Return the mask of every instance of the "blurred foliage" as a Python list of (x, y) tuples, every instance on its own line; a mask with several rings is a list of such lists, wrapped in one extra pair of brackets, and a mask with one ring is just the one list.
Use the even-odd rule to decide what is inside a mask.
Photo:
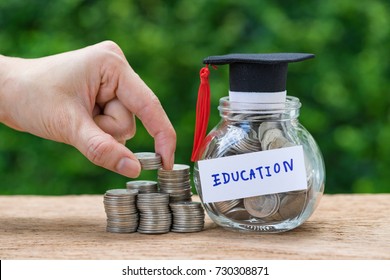
[[(307, 52), (316, 54), (316, 59), (291, 65), (289, 69), (288, 93), (301, 99), (302, 105), (300, 121), (313, 135), (323, 152), (327, 169), (326, 192), (390, 192), (390, 96), (390, 2), (386, 0), (293, 1), (179, 0), (162, 1), (156, 0), (133, 1), (125, 0), (62, 0), (50, 1), (0, 0), (0, 53), (10, 56), (37, 57), (77, 49), (109, 38), (120, 45), (132, 66), (159, 97), (177, 132), (178, 139), (176, 162), (190, 164), (199, 70), (202, 66), (202, 60), (205, 56), (238, 52), (243, 53), (280, 52)], [(107, 188), (122, 187), (128, 179), (93, 165), (72, 147), (44, 140), (28, 134), (16, 132), (0, 124), (0, 194), (58, 194), (103, 193)], [(219, 117), (217, 106), (219, 98), (228, 95), (228, 67), (221, 67), (211, 73), (212, 111), (209, 128), (217, 124)], [(139, 122), (137, 135), (126, 145), (134, 151), (153, 151), (153, 140)], [(141, 178), (155, 179), (156, 171), (142, 172)]]

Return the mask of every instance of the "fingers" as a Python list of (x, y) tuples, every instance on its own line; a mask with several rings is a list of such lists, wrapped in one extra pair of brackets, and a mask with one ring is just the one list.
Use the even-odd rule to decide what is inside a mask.
[(135, 178), (139, 176), (141, 169), (140, 163), (131, 151), (117, 141), (110, 135), (101, 130), (93, 121), (92, 119), (85, 118), (80, 130), (80, 134), (75, 144), (76, 148), (88, 158), (92, 162), (97, 165), (118, 173), (127, 177)]
[[(162, 156), (163, 164), (164, 168), (169, 169), (173, 168), (174, 158), (174, 153), (176, 145), (176, 134), (172, 125), (169, 120), (158, 99), (137, 74), (133, 70), (127, 62), (120, 48), (114, 42), (106, 41), (94, 46), (104, 50), (105, 56), (102, 60), (100, 72), (101, 74), (101, 81), (98, 95), (96, 98), (96, 102), (106, 103), (116, 97), (128, 111), (136, 115), (142, 122), (149, 133), (155, 139), (155, 151)], [(110, 120), (101, 120), (99, 116), (99, 126), (104, 125), (104, 130), (110, 126)]]
[(174, 129), (158, 99), (137, 74), (129, 68), (129, 70), (120, 77), (117, 92), (118, 99), (132, 112), (140, 119), (149, 133), (155, 139), (155, 151), (161, 155), (163, 160), (163, 167), (166, 169), (172, 169), (174, 162), (174, 155), (176, 144), (176, 134)]
[(134, 115), (116, 98), (105, 104), (104, 109), (100, 114), (96, 114), (94, 117), (95, 122), (102, 130), (111, 135), (118, 141), (122, 143), (129, 139), (133, 137), (135, 133), (135, 122)]

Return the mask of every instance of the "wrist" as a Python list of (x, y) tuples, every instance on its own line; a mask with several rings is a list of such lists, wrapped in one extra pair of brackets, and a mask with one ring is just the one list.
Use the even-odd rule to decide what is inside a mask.
[(5, 105), (4, 107), (5, 101), (5, 93), (6, 89), (5, 89), (7, 77), (6, 79), (6, 67), (7, 69), (6, 62), (6, 57), (2, 55), (0, 55), (0, 123), (3, 123), (5, 119)]
[(13, 93), (12, 85), (13, 85), (11, 73), (13, 72), (15, 67), (15, 63), (13, 62), (13, 58), (0, 55), (0, 122), (10, 126), (10, 109), (14, 108), (14, 104), (12, 104), (11, 100), (14, 94)]

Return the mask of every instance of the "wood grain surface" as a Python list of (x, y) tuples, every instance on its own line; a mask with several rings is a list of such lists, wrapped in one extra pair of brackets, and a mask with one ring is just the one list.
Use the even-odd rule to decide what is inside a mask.
[(92, 195), (70, 196), (0, 196), (0, 259), (386, 259), (390, 259), (390, 194), (378, 195), (324, 195), (319, 206), (310, 219), (299, 228), (285, 233), (269, 234), (244, 233), (229, 231), (217, 226), (207, 217), (205, 231), (197, 233), (172, 233), (157, 235), (148, 235), (136, 233), (128, 234), (115, 234), (105, 232), (106, 219), (101, 196)]

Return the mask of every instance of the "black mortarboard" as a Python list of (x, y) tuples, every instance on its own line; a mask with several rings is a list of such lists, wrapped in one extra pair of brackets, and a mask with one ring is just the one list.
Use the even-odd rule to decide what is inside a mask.
[(271, 53), (267, 54), (231, 54), (219, 56), (210, 56), (204, 59), (204, 64), (217, 65), (229, 64), (230, 70), (229, 78), (230, 82), (230, 92), (259, 92), (263, 93), (278, 92), (282, 92), (286, 90), (286, 84), (288, 63), (292, 62), (296, 62), (308, 59), (313, 58), (314, 54), (298, 53)]

